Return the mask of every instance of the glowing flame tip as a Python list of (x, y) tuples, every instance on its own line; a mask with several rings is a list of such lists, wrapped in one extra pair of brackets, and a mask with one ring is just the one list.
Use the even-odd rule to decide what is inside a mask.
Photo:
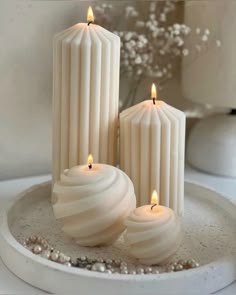
[(87, 21), (88, 23), (93, 22), (94, 22), (94, 16), (93, 11), (91, 6), (89, 6), (87, 14)]
[(153, 190), (153, 192), (151, 198), (151, 205), (158, 204), (158, 195), (156, 190)]

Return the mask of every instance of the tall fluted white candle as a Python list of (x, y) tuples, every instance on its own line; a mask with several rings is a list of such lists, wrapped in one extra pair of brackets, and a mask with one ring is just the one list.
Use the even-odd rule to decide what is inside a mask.
[(155, 99), (156, 92), (153, 86), (152, 96), (153, 100), (144, 101), (124, 111), (120, 115), (120, 168), (129, 175), (134, 184), (137, 201), (138, 206), (147, 204), (149, 202), (148, 198), (155, 187), (160, 197), (160, 204), (171, 208), (179, 215), (183, 215), (184, 205), (184, 162), (185, 140), (185, 117), (184, 113), (172, 107), (164, 102)]
[(119, 37), (99, 26), (92, 23), (93, 17), (91, 8), (88, 9), (88, 23), (80, 23), (56, 35), (54, 39), (54, 62), (53, 75), (54, 79), (53, 88), (53, 182), (59, 179), (61, 174), (64, 170), (85, 162), (88, 154), (92, 153), (97, 162), (116, 165), (117, 157), (116, 151), (117, 145), (117, 137), (116, 133), (118, 116), (119, 75), (120, 55), (120, 41)]

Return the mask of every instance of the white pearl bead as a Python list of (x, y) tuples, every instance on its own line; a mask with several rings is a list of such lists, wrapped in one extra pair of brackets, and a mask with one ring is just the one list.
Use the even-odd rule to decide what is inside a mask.
[(137, 273), (138, 274), (144, 274), (144, 269), (139, 267), (139, 269), (138, 267), (136, 271)]
[(200, 28), (196, 28), (196, 34), (200, 34), (201, 30)]
[(61, 253), (59, 256), (59, 262), (63, 264), (64, 263), (66, 262), (65, 255)]
[(50, 251), (43, 251), (41, 255), (43, 258), (49, 259), (50, 255)]
[(181, 264), (177, 264), (175, 267), (175, 271), (182, 271), (183, 269), (183, 265)]
[(150, 267), (146, 267), (144, 270), (145, 273), (151, 273), (152, 272), (152, 268)]
[(66, 262), (70, 262), (71, 261), (71, 257), (67, 256), (65, 256), (65, 258)]
[(104, 272), (106, 269), (105, 265), (102, 263), (95, 263), (94, 265), (93, 263), (92, 270), (93, 271)]
[(36, 245), (35, 247), (34, 245), (33, 252), (35, 254), (40, 254), (42, 251), (42, 247), (40, 245)]
[(134, 275), (135, 273), (136, 275), (136, 271), (134, 270), (130, 270), (129, 273), (130, 274)]
[(32, 243), (35, 243), (37, 239), (37, 237), (36, 236), (32, 236), (29, 238)]
[(52, 252), (50, 256), (50, 259), (53, 261), (57, 261), (59, 256), (58, 253), (54, 252)]

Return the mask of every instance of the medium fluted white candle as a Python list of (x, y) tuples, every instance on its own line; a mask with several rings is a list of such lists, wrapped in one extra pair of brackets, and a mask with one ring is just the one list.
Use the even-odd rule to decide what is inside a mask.
[(126, 172), (134, 183), (136, 197), (138, 206), (149, 203), (148, 198), (151, 194), (151, 189), (156, 187), (160, 196), (160, 204), (172, 208), (178, 215), (182, 215), (184, 210), (184, 163), (185, 141), (185, 117), (184, 113), (163, 102), (165, 101), (156, 100), (156, 89), (152, 85), (152, 100), (144, 101), (124, 111), (120, 115), (120, 166), (122, 170)]
[(54, 61), (53, 76), (54, 80), (53, 87), (53, 183), (60, 178), (60, 173), (66, 169), (85, 162), (88, 154), (92, 153), (98, 162), (116, 165), (117, 161), (117, 134), (118, 108), (119, 82), (120, 46), (120, 40), (118, 36), (93, 23), (93, 17), (91, 7), (88, 11), (88, 23), (79, 23), (56, 35), (54, 39), (54, 47), (53, 51)]
[(129, 251), (131, 255), (140, 260), (141, 263), (150, 265), (166, 263), (175, 252), (177, 251), (181, 241), (181, 228), (179, 220), (172, 209), (158, 205), (157, 194), (155, 190), (152, 195), (152, 205), (146, 205), (135, 209), (127, 218), (125, 222), (127, 229), (125, 236), (125, 242), (129, 247)]
[(129, 178), (124, 172), (117, 168), (109, 165), (101, 164), (93, 164), (91, 157), (88, 160), (88, 165), (80, 165), (64, 171), (61, 175), (61, 179), (55, 183), (53, 191), (53, 209), (56, 219), (62, 220), (63, 226), (62, 230), (69, 236), (75, 239), (78, 244), (84, 246), (94, 246), (110, 244), (117, 239), (120, 234), (125, 230), (124, 219), (136, 206), (136, 201), (133, 184)]

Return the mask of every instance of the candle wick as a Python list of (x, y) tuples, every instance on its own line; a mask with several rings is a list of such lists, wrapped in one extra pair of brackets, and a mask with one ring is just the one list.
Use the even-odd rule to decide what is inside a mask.
[(155, 97), (151, 98), (153, 99), (153, 103), (155, 106)]
[(158, 205), (156, 204), (154, 204), (151, 206), (151, 210), (156, 206)]
[(90, 21), (88, 22), (88, 26), (92, 23), (94, 22)]
[(91, 169), (92, 169), (92, 164), (90, 164), (92, 163), (88, 164), (88, 168)]

